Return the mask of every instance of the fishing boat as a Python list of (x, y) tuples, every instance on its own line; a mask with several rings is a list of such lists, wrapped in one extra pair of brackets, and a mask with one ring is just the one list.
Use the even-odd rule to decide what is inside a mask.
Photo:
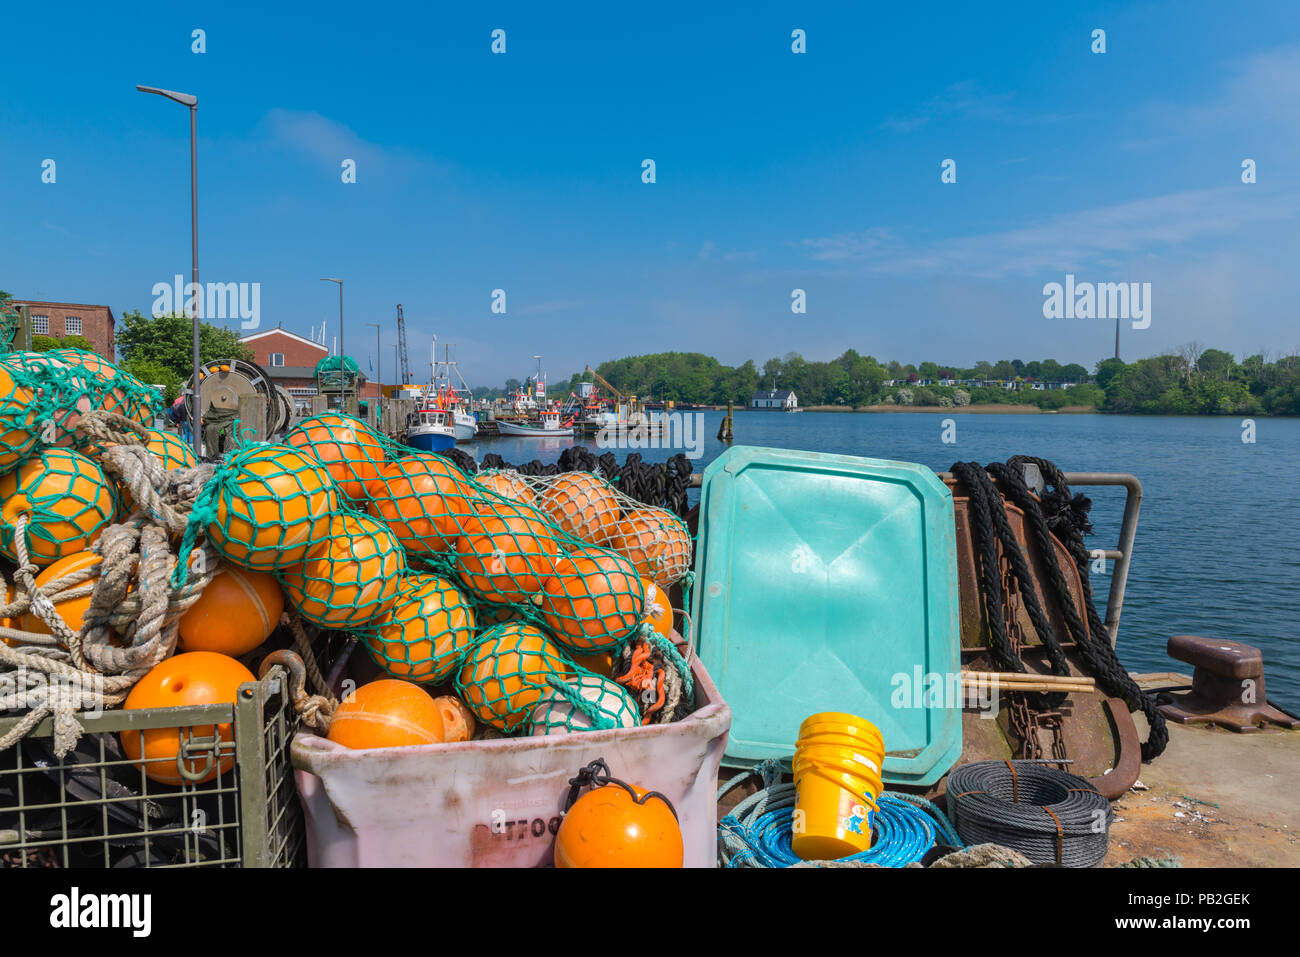
[(406, 445), (422, 451), (439, 452), (449, 450), (456, 445), (456, 432), (452, 412), (444, 408), (438, 408), (435, 402), (429, 406), (412, 412), (407, 416)]
[(540, 425), (535, 425), (498, 419), (497, 426), (500, 434), (505, 436), (551, 438), (573, 435), (573, 424), (571, 419), (561, 424), (559, 411), (544, 411), (539, 414)]

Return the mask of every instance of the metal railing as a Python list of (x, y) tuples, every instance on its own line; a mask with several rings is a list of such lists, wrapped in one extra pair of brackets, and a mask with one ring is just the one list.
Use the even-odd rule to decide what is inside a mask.
[[(1071, 488), (1082, 486), (1123, 486), (1127, 492), (1118, 545), (1114, 548), (1089, 550), (1093, 559), (1104, 558), (1115, 562), (1107, 601), (1105, 623), (1112, 646), (1116, 644), (1127, 582), (1133, 551), (1142, 497), (1142, 486), (1137, 477), (1129, 473), (1105, 472), (1063, 472), (1064, 479)], [(1042, 493), (1044, 481), (1036, 465), (1028, 464), (1025, 468), (1026, 485), (1036, 493)], [(701, 488), (703, 476), (699, 473), (692, 473), (690, 487)], [(939, 473), (941, 478), (952, 478), (951, 473)]]

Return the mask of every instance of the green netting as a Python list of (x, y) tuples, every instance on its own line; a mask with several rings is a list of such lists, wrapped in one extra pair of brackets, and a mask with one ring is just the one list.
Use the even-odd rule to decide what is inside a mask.
[(343, 493), (356, 500), (367, 498), (367, 486), (378, 478), (379, 470), (387, 461), (387, 454), (378, 437), (365, 423), (341, 413), (329, 412), (303, 419), (285, 437), (284, 442), (309, 454), (325, 468)]
[[(254, 444), (237, 452), (222, 467), (202, 493), (191, 516), (191, 525), (204, 524), (207, 536), (223, 557), (237, 565), (259, 571), (279, 570), (303, 561), (311, 548), (330, 539), (331, 519), (340, 506), (339, 492), (328, 472), (306, 453), (280, 444)], [(187, 540), (193, 536), (190, 528), (186, 531)]]
[(37, 421), (37, 411), (33, 405), (34, 394), (32, 389), (20, 386), (11, 372), (4, 364), (0, 362), (0, 472), (8, 471), (17, 465), (36, 445), (38, 436)]
[(407, 571), (405, 554), (394, 536), (385, 526), (366, 515), (339, 513), (330, 518), (326, 540), (309, 548), (303, 561), (280, 570), (279, 576), (288, 600), (306, 620), (329, 629), (349, 629), (368, 624), (388, 612), (398, 600), (403, 579)]
[(401, 584), (399, 597), (389, 611), (373, 620), (360, 636), (374, 661), (390, 675), (422, 684), (441, 684), (448, 680), (477, 639), (475, 610), (469, 600), (451, 581), (434, 575), (411, 573)]
[(0, 356), (0, 363), (18, 388), (31, 394), (31, 422), (35, 427), (36, 447), (56, 446), (73, 447), (84, 443), (84, 437), (77, 436), (76, 427), (82, 416), (94, 407), (95, 391), (92, 386), (92, 378), (82, 367), (70, 365), (45, 353), (19, 352)]
[(73, 349), (57, 349), (45, 354), (84, 371), (86, 381), (91, 391), (92, 406), (120, 414), (149, 426), (162, 411), (162, 395), (159, 390), (142, 382), (132, 374), (121, 369), (95, 353)]
[(552, 690), (554, 678), (566, 681), (589, 674), (563, 655), (542, 629), (528, 623), (510, 622), (487, 629), (467, 654), (455, 680), (455, 688), (479, 721), (511, 733), (524, 727), (533, 706)]
[(114, 519), (118, 509), (115, 485), (109, 481), (98, 463), (69, 449), (48, 448), (31, 455), (19, 467), (0, 476), (0, 551), (12, 560), (16, 559), (15, 540), (17, 519), (25, 513), (29, 521), (27, 532), (30, 558), (35, 564), (44, 567), (59, 559), (88, 548)]
[(638, 727), (641, 722), (641, 712), (631, 696), (615, 681), (596, 674), (585, 674), (566, 681), (554, 679), (550, 690), (543, 694), (530, 712), (529, 729), (531, 735), (563, 734), (592, 730)]

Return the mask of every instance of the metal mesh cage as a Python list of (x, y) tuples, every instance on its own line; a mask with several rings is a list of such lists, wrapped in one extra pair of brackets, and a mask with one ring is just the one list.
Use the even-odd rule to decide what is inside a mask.
[[(236, 703), (127, 711), (119, 710), (80, 718), (86, 731), (75, 750), (61, 761), (53, 756), (49, 718), (18, 744), (0, 753), (0, 867), (290, 867), (306, 865), (304, 824), (289, 757), (289, 743), (300, 722), (288, 699), (287, 682), (278, 666), (261, 679), (241, 686)], [(182, 749), (173, 766), (186, 781), (176, 787), (156, 782), (122, 752), (121, 735), (140, 735), (152, 729), (179, 729)], [(346, 638), (335, 632), (316, 642), (320, 662), (331, 661)], [(229, 723), (233, 731), (228, 739), (214, 733), (214, 726)], [(8, 731), (19, 719), (0, 717), (0, 735)], [(229, 764), (229, 770), (206, 781), (212, 768)]]

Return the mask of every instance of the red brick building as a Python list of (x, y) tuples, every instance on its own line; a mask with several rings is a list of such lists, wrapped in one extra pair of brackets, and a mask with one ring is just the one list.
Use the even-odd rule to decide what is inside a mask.
[[(278, 327), (271, 330), (243, 337), (239, 340), (254, 353), (254, 362), (263, 368), (276, 384), (286, 389), (293, 398), (300, 414), (309, 411), (312, 397), (318, 393), (314, 367), (330, 353), (326, 346)], [(375, 397), (378, 385), (368, 381), (363, 373), (360, 386), (360, 398)]]
[(26, 300), (11, 300), (11, 308), (26, 306), (30, 311), (32, 335), (49, 336), (58, 339), (71, 335), (83, 335), (92, 345), (96, 353), (106, 359), (115, 362), (115, 320), (110, 307), (103, 305), (98, 305)]

